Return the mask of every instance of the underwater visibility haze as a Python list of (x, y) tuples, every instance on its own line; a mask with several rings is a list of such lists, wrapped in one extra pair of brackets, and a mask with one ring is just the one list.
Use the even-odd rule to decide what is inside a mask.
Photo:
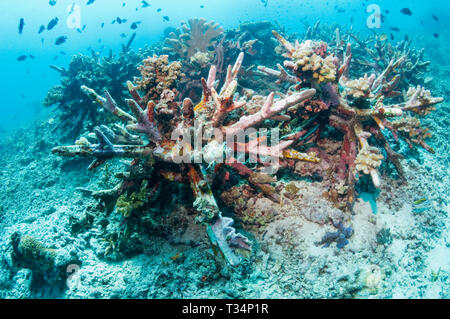
[(450, 285), (449, 180), (449, 20), (450, 5), (447, 1), (271, 0), (219, 1), (207, 0), (20, 0), (0, 2), (1, 47), (0, 160), (0, 299), (63, 298), (137, 298), (141, 299), (254, 298), (337, 299), (449, 298)]

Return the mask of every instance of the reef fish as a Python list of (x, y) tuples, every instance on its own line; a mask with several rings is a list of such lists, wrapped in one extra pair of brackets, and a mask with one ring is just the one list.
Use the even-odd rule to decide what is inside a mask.
[(54, 28), (57, 24), (59, 20), (56, 16), (55, 18), (50, 21), (47, 26), (47, 30), (50, 30)]
[(54, 6), (56, 4), (56, 0), (50, 0), (49, 3), (50, 6)]
[(169, 20), (170, 22), (170, 18), (167, 16), (163, 16), (163, 20), (168, 22)]
[(401, 13), (405, 15), (411, 16), (412, 14), (411, 10), (408, 8), (403, 8), (402, 10), (401, 8)]
[(39, 29), (38, 34), (40, 34), (45, 30), (45, 26), (43, 25), (41, 25)]
[(89, 5), (95, 2), (95, 0), (90, 0), (85, 4), (88, 5)]
[(386, 41), (388, 38), (389, 37), (385, 34), (381, 34), (379, 38), (379, 41)]
[(18, 57), (17, 60), (18, 61), (22, 61), (26, 60), (28, 56), (26, 55), (22, 55)]
[(18, 30), (19, 30), (19, 34), (21, 35), (23, 31), (25, 23), (24, 24), (24, 20), (25, 19), (21, 18), (19, 23)]
[(432, 18), (436, 21), (439, 21), (439, 19), (436, 15), (432, 14)]
[(66, 36), (61, 36), (57, 38), (55, 42), (55, 45), (60, 45), (66, 42), (67, 38)]
[(146, 1), (144, 0), (142, 2), (142, 6), (143, 8), (148, 7), (151, 5)]

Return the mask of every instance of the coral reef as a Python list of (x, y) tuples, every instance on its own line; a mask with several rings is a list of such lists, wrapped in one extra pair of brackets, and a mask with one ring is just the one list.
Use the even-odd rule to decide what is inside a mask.
[(207, 54), (211, 53), (210, 48), (214, 46), (218, 37), (223, 33), (223, 29), (217, 24), (213, 22), (208, 22), (204, 19), (195, 18), (188, 20), (188, 23), (182, 21), (182, 26), (174, 32), (170, 33), (168, 38), (165, 40), (167, 45), (164, 49), (171, 52), (180, 58), (189, 59), (197, 59), (196, 56), (199, 53)]
[(89, 99), (83, 98), (80, 88), (83, 84), (98, 90), (102, 90), (105, 88), (121, 100), (127, 97), (123, 94), (126, 81), (138, 75), (139, 73), (136, 67), (151, 50), (149, 47), (136, 52), (132, 50), (124, 51), (117, 55), (114, 55), (111, 50), (108, 57), (100, 57), (94, 52), (89, 56), (79, 54), (72, 57), (71, 61), (67, 69), (63, 67), (51, 66), (51, 68), (58, 72), (62, 76), (61, 84), (57, 85), (48, 91), (43, 103), (45, 107), (50, 107), (54, 105), (60, 110), (58, 114), (60, 118), (58, 127), (65, 127), (65, 131), (71, 131), (70, 139), (78, 135), (85, 129), (91, 128), (97, 124), (98, 110), (94, 107)]
[[(422, 129), (418, 118), (427, 115), (443, 99), (434, 97), (423, 86), (409, 87), (402, 96), (396, 90), (406, 75), (402, 68), (408, 59), (406, 54), (392, 56), (384, 69), (372, 68), (371, 73), (352, 78), (352, 63), (356, 55), (350, 42), (342, 41), (338, 29), (330, 45), (320, 40), (297, 41), (293, 44), (276, 31), (271, 32), (280, 44), (276, 51), (285, 50), (283, 64), (276, 62), (269, 66), (258, 65), (259, 75), (267, 75), (267, 79), (257, 86), (248, 88), (238, 84), (238, 79), (252, 77), (244, 68), (244, 56), (258, 57), (256, 36), (266, 37), (267, 24), (242, 26), (240, 30), (244, 35), (235, 42), (237, 36), (228, 32), (221, 42), (216, 41), (223, 31), (215, 25), (202, 20), (190, 20), (190, 28), (185, 24), (182, 31), (172, 34), (169, 39), (171, 56), (183, 60), (170, 63), (167, 55), (147, 57), (139, 68), (142, 77), (126, 82), (129, 96), (121, 106), (115, 101), (116, 96), (105, 89), (102, 96), (97, 89), (82, 84), (81, 90), (121, 124), (106, 120), (104, 125), (94, 127), (94, 132), (80, 137), (74, 145), (56, 147), (51, 151), (59, 156), (95, 158), (88, 169), (95, 169), (105, 162), (121, 159), (126, 168), (115, 176), (119, 183), (107, 190), (87, 191), (102, 202), (105, 208), (114, 207), (133, 231), (140, 232), (139, 215), (152, 211), (169, 184), (188, 185), (193, 193), (184, 204), (196, 211), (195, 222), (204, 226), (216, 256), (222, 256), (232, 267), (242, 263), (241, 253), (252, 250), (250, 240), (233, 227), (233, 219), (223, 214), (223, 206), (234, 208), (236, 218), (248, 229), (260, 230), (279, 216), (279, 207), (298, 200), (299, 190), (295, 184), (279, 182), (274, 175), (286, 171), (319, 179), (323, 185), (323, 195), (341, 210), (351, 210), (355, 201), (357, 183), (370, 183), (380, 189), (382, 178), (379, 170), (385, 158), (394, 165), (400, 178), (405, 178), (400, 156), (391, 146), (392, 140), (397, 143), (399, 136), (404, 136), (411, 147), (416, 144), (433, 151), (424, 141), (430, 134), (426, 129)], [(335, 212), (330, 215), (313, 212), (305, 219), (321, 224), (331, 223), (338, 231), (327, 233), (320, 243), (327, 245), (336, 240), (338, 248), (343, 248), (352, 234), (352, 227), (343, 227), (344, 217)], [(269, 135), (259, 132), (237, 141), (233, 138), (247, 130), (273, 130)], [(208, 132), (198, 139), (195, 147), (191, 145), (192, 134), (199, 131), (196, 121)], [(109, 243), (108, 252), (116, 250), (118, 235), (104, 239)], [(186, 92), (186, 82), (201, 90), (201, 97)], [(235, 63), (222, 70), (222, 63), (237, 51)], [(267, 144), (279, 131), (283, 135), (277, 141)], [(210, 48), (215, 45), (216, 59), (213, 64)], [(264, 87), (265, 82), (275, 78), (276, 82)], [(154, 216), (148, 216), (150, 224), (154, 225)], [(209, 35), (200, 42), (200, 33)], [(122, 237), (119, 246), (125, 245)]]

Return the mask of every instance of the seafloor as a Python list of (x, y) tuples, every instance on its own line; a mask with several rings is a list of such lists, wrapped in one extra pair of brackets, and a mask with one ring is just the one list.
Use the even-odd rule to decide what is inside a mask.
[[(432, 154), (420, 148), (414, 150), (402, 149), (407, 184), (402, 184), (386, 175), (380, 191), (373, 193), (363, 193), (356, 201), (352, 218), (353, 234), (348, 245), (339, 250), (334, 243), (328, 247), (317, 245), (326, 231), (333, 231), (333, 227), (320, 221), (322, 217), (341, 213), (320, 195), (324, 193), (319, 182), (301, 179), (295, 182), (302, 195), (288, 206), (277, 208), (276, 216), (260, 231), (247, 230), (255, 244), (252, 258), (235, 269), (226, 267), (217, 262), (203, 228), (186, 216), (187, 212), (178, 211), (182, 232), (178, 229), (165, 229), (148, 236), (143, 252), (134, 253), (131, 246), (127, 256), (106, 255), (105, 251), (116, 249), (110, 239), (97, 236), (102, 226), (101, 216), (95, 216), (98, 225), (92, 225), (97, 201), (78, 189), (102, 181), (102, 171), (92, 173), (86, 169), (90, 159), (66, 160), (51, 154), (51, 149), (60, 142), (52, 129), (55, 123), (50, 114), (3, 137), (0, 150), (0, 298), (449, 298), (450, 284), (449, 187), (449, 142), (450, 138), (449, 65), (444, 63), (450, 52), (448, 46), (446, 51), (434, 52), (431, 65), (433, 80), (430, 88), (436, 96), (443, 96), (446, 100), (424, 120), (425, 125), (432, 128), (433, 136), (430, 141), (436, 152)], [(39, 240), (56, 258), (56, 265), (66, 265), (71, 260), (80, 265), (76, 276), (69, 276), (68, 283), (45, 273), (38, 282), (33, 281), (32, 267), (18, 266), (13, 260), (11, 244), (16, 232)], [(417, 209), (413, 202), (420, 198), (428, 199), (424, 209)], [(254, 204), (256, 208), (270, 206), (270, 201), (262, 199)], [(170, 203), (161, 203), (162, 207)]]

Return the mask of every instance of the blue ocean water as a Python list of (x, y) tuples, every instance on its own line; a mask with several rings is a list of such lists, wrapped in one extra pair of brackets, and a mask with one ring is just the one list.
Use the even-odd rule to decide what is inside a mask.
[[(6, 0), (0, 1), (1, 42), (0, 47), (0, 167), (0, 298), (443, 298), (450, 298), (449, 172), (449, 108), (450, 2), (442, 0), (295, 0)], [(192, 18), (203, 18), (223, 27), (225, 50), (219, 40), (206, 49), (210, 55), (202, 65), (202, 56), (183, 57), (169, 50), (170, 63), (182, 60), (184, 74), (174, 73), (181, 86), (169, 86), (176, 98), (165, 100), (160, 92), (136, 104), (141, 112), (152, 98), (159, 101), (150, 115), (146, 109), (144, 128), (134, 129), (136, 120), (119, 125), (99, 106), (77, 123), (80, 109), (86, 106), (86, 97), (71, 74), (68, 81), (56, 69), (97, 64), (95, 62), (72, 62), (77, 54), (107, 64), (109, 54), (119, 57), (128, 42), (133, 53), (150, 46), (147, 56), (166, 54), (167, 37)], [(206, 118), (201, 100), (208, 91), (210, 106), (220, 104), (210, 92), (215, 86), (224, 105), (232, 109), (230, 118), (218, 117), (223, 131), (241, 119), (260, 114), (269, 93), (274, 92), (276, 102), (312, 89), (316, 97), (303, 114), (298, 102), (279, 116), (273, 114), (255, 122), (261, 126), (277, 126), (285, 142), (294, 135), (298, 139), (284, 156), (280, 171), (267, 175), (260, 164), (192, 165), (178, 167), (164, 162), (168, 126)], [(245, 52), (243, 67), (237, 72), (243, 79), (227, 99), (219, 89), (226, 78), (226, 65), (219, 72), (207, 91), (200, 80), (217, 60), (232, 64)], [(302, 74), (300, 59), (284, 40), (292, 47), (311, 42), (321, 68), (334, 67), (333, 80), (321, 79), (330, 73)], [(117, 96), (136, 97), (126, 90), (126, 80), (140, 82), (137, 78), (128, 78), (117, 88), (108, 87), (120, 107), (139, 118), (129, 102), (119, 101)], [(71, 87), (72, 100), (43, 106), (55, 86)], [(292, 76), (285, 77), (262, 79), (258, 66), (278, 67)], [(96, 89), (105, 110), (114, 105), (96, 81), (82, 84)], [(152, 149), (152, 159), (131, 153), (123, 144)], [(244, 113), (233, 113), (233, 97), (248, 104)], [(349, 55), (348, 42), (353, 46), (350, 74), (344, 63)], [(413, 93), (419, 94), (421, 106), (407, 104)], [(390, 116), (409, 113), (404, 122), (390, 121)], [(207, 220), (211, 201), (220, 214)], [(403, 65), (389, 68), (404, 55), (412, 58)], [(189, 97), (192, 101), (191, 115), (181, 108)], [(120, 130), (146, 135), (143, 141)], [(130, 68), (157, 63), (138, 61)], [(363, 79), (369, 81), (368, 90), (360, 87)], [(381, 76), (386, 68), (396, 76)], [(48, 26), (53, 18), (58, 18), (55, 27)], [(160, 72), (151, 68), (149, 78)], [(428, 103), (430, 96), (443, 99)], [(115, 73), (131, 67), (126, 63)], [(173, 120), (170, 111), (181, 115)], [(363, 115), (374, 108), (378, 113)], [(307, 32), (320, 25), (314, 34)], [(353, 84), (347, 77), (361, 81)]]
[[(192, 17), (203, 17), (217, 22), (225, 28), (236, 27), (240, 23), (248, 21), (267, 21), (277, 22), (291, 32), (304, 32), (305, 26), (318, 20), (331, 24), (353, 25), (355, 30), (369, 34), (373, 31), (367, 28), (366, 21), (369, 15), (366, 10), (370, 4), (378, 4), (382, 10), (390, 10), (377, 33), (388, 32), (390, 27), (398, 27), (401, 31), (395, 34), (400, 38), (409, 33), (415, 42), (427, 38), (436, 43), (445, 42), (445, 32), (439, 39), (433, 39), (433, 33), (443, 33), (449, 28), (448, 10), (449, 2), (438, 0), (425, 2), (420, 0), (404, 1), (375, 1), (337, 0), (321, 1), (245, 0), (209, 1), (193, 0), (188, 2), (181, 0), (164, 1), (160, 0), (150, 1), (151, 7), (143, 8), (141, 1), (97, 0), (88, 6), (86, 1), (58, 0), (53, 7), (45, 1), (18, 0), (13, 2), (3, 0), (0, 4), (0, 18), (1, 27), (4, 31), (0, 51), (0, 61), (4, 82), (1, 87), (3, 99), (2, 108), (3, 120), (0, 125), (5, 130), (27, 122), (42, 110), (41, 103), (46, 93), (59, 79), (58, 74), (48, 69), (49, 64), (67, 65), (72, 55), (79, 53), (88, 53), (90, 48), (106, 55), (109, 50), (118, 51), (126, 40), (120, 37), (121, 32), (131, 36), (130, 21), (142, 21), (132, 48), (138, 48), (162, 39), (165, 27), (179, 27), (181, 21), (185, 21)], [(73, 2), (81, 6), (81, 25), (87, 28), (81, 33), (67, 27), (67, 9)], [(38, 34), (39, 27), (46, 24), (55, 17), (59, 17), (59, 22), (51, 31)], [(31, 54), (37, 58), (18, 63), (17, 56)], [(68, 36), (67, 42), (59, 46), (53, 45), (58, 36)], [(127, 18), (130, 22), (122, 25), (110, 23), (117, 17)], [(24, 18), (25, 24), (23, 34), (19, 36), (17, 28), (20, 18)], [(413, 16), (402, 15), (399, 10), (407, 6), (413, 10)], [(12, 108), (8, 106), (20, 102), (21, 108)], [(439, 22), (433, 20), (432, 14), (439, 16)], [(171, 21), (164, 21), (162, 16), (168, 16)], [(105, 27), (101, 28), (101, 23), (105, 23)]]

